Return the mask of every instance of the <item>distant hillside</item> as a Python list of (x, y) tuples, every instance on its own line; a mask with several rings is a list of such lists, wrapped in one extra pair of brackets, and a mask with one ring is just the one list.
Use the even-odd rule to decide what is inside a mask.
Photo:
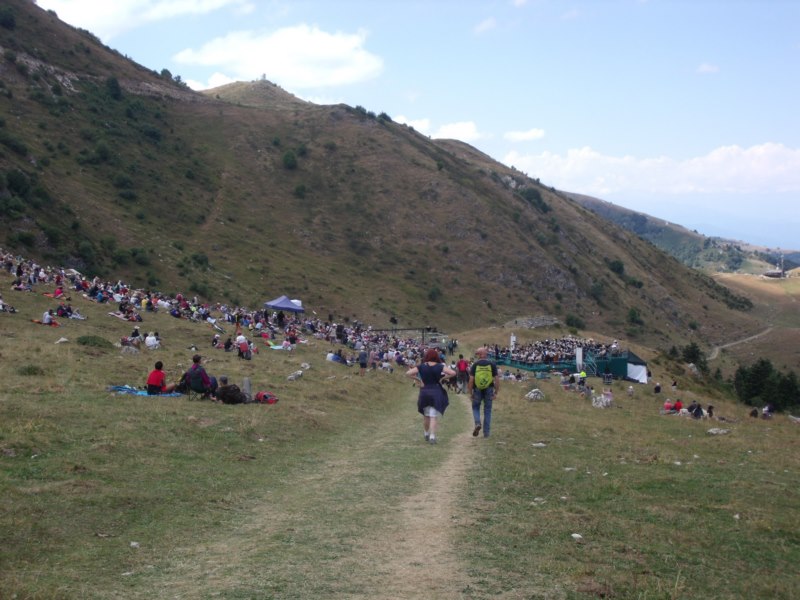
[[(780, 255), (777, 251), (751, 245), (744, 242), (716, 237), (709, 237), (687, 229), (680, 225), (642, 213), (618, 206), (610, 202), (579, 194), (569, 193), (568, 196), (586, 208), (645, 239), (688, 266), (714, 272), (725, 272), (762, 273), (775, 267), (780, 261)], [(786, 269), (800, 265), (800, 253), (788, 253), (785, 257)]]
[(202, 94), (191, 91), (172, 73), (149, 71), (101, 44), (91, 33), (75, 29), (26, 0), (7, 0), (3, 8), (14, 16), (0, 27), (0, 244), (43, 260), (169, 292), (187, 291), (206, 298), (253, 306), (285, 292), (321, 314), (385, 325), (395, 320), (400, 327), (425, 325), (462, 329), (507, 322), (523, 315), (554, 315), (573, 328), (589, 327), (662, 345), (693, 339), (719, 339), (758, 329), (747, 313), (751, 303), (699, 272), (684, 267), (651, 244), (595, 215), (573, 200), (457, 141), (433, 140), (364, 107), (315, 105), (298, 99), (268, 81), (231, 84)]

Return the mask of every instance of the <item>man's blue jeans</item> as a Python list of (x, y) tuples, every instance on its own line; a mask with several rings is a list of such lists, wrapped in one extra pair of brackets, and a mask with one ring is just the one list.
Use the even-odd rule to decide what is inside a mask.
[(484, 416), (482, 425), (482, 429), (484, 437), (489, 437), (490, 433), (491, 422), (492, 404), (494, 396), (494, 387), (492, 386), (484, 390), (473, 388), (472, 399), (472, 408), (475, 425), (481, 424), (481, 414), (480, 416), (481, 403), (483, 403), (484, 409)]

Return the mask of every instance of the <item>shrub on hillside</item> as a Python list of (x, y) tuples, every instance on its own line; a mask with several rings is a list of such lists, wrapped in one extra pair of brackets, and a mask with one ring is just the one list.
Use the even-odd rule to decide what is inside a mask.
[(283, 164), (286, 169), (291, 170), (295, 169), (297, 166), (297, 159), (294, 152), (288, 150), (283, 156)]
[(26, 156), (28, 152), (27, 146), (21, 141), (4, 131), (0, 132), (0, 144), (2, 144), (18, 155), (22, 156)]
[(103, 349), (113, 349), (114, 347), (112, 343), (105, 339), (101, 337), (94, 335), (85, 335), (87, 336), (82, 336), (77, 339), (77, 344), (85, 346)]
[(16, 231), (8, 235), (8, 243), (12, 248), (21, 245), (31, 248), (35, 245), (35, 235), (29, 231)]
[(113, 184), (115, 188), (122, 189), (129, 189), (134, 187), (134, 183), (132, 179), (128, 176), (124, 174), (118, 174), (114, 177)]
[(150, 265), (150, 261), (151, 262), (146, 250), (143, 248), (137, 248), (135, 247), (130, 249), (130, 253), (133, 258), (134, 262), (139, 265), (144, 266)]
[[(22, 200), (14, 196), (0, 195), (0, 215), (8, 217), (12, 219), (20, 219), (25, 213), (25, 206)], [(11, 244), (12, 237), (9, 235), (9, 244)]]
[(698, 370), (704, 374), (708, 374), (708, 367), (705, 355), (699, 347), (696, 342), (691, 342), (690, 344), (682, 348), (681, 353), (681, 357), (684, 362), (697, 366)]
[(190, 291), (195, 293), (201, 296), (206, 298), (210, 298), (212, 294), (210, 288), (206, 282), (202, 282), (192, 281), (189, 287)]
[(29, 196), (31, 189), (31, 184), (30, 179), (26, 173), (18, 169), (10, 170), (6, 175), (6, 187), (12, 194), (22, 198), (26, 198)]
[(568, 314), (565, 319), (565, 323), (568, 327), (572, 327), (578, 329), (585, 329), (585, 322), (580, 318), (572, 314)]
[(527, 201), (538, 210), (543, 213), (550, 212), (551, 208), (543, 199), (539, 190), (534, 188), (524, 188), (519, 192), (520, 196)]
[(16, 21), (14, 12), (8, 7), (2, 7), (0, 10), (0, 26), (6, 29), (10, 30), (14, 30), (16, 26)]
[(637, 325), (644, 325), (644, 320), (642, 319), (640, 311), (636, 307), (631, 307), (628, 312), (628, 316), (627, 319), (630, 324)]
[(623, 275), (625, 268), (624, 264), (620, 259), (616, 259), (608, 262), (608, 266), (611, 271), (618, 275)]
[(44, 375), (44, 370), (40, 366), (31, 364), (27, 364), (22, 366), (17, 369), (17, 373), (22, 376), (40, 376)]
[(207, 255), (203, 253), (194, 253), (191, 257), (192, 260), (198, 267), (207, 269), (209, 266), (209, 259)]

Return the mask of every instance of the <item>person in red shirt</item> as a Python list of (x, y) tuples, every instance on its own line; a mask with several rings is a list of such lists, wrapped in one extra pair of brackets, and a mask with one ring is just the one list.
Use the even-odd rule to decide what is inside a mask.
[(469, 370), (470, 366), (468, 361), (464, 358), (463, 354), (459, 354), (459, 360), (456, 364), (456, 368), (458, 389), (458, 393), (462, 394), (466, 393), (469, 376)]
[(147, 389), (148, 395), (156, 395), (172, 393), (175, 388), (175, 384), (166, 384), (166, 376), (163, 370), (163, 364), (161, 361), (157, 361), (154, 366), (155, 367), (148, 376), (147, 381)]

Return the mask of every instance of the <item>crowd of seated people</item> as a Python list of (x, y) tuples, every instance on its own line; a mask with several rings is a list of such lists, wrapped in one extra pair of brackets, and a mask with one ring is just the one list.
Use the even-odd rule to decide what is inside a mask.
[(492, 349), (495, 360), (509, 360), (527, 365), (532, 365), (550, 364), (574, 361), (576, 356), (576, 349), (582, 348), (585, 356), (590, 355), (598, 359), (603, 359), (620, 354), (621, 350), (617, 341), (605, 343), (591, 339), (585, 339), (572, 336), (557, 339), (547, 339), (516, 346), (514, 348), (486, 345)]

